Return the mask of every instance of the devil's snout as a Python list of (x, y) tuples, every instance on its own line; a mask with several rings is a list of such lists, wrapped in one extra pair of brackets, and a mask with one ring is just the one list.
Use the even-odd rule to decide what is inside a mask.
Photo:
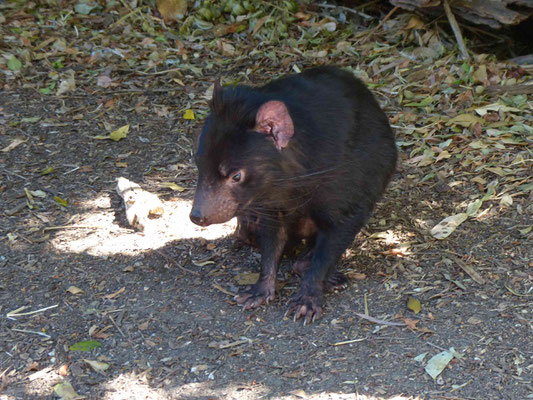
[(193, 208), (190, 214), (190, 220), (195, 224), (204, 227), (210, 225), (210, 224), (205, 216), (197, 209)]

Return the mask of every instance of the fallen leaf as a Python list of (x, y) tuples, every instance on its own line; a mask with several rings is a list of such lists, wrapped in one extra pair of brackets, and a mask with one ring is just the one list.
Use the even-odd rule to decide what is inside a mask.
[(101, 343), (97, 341), (81, 341), (69, 346), (69, 350), (74, 351), (89, 351), (100, 347)]
[(236, 276), (235, 279), (239, 285), (252, 285), (256, 283), (258, 281), (259, 277), (259, 273), (243, 273)]
[(421, 305), (420, 301), (412, 297), (409, 297), (408, 299), (408, 303), (407, 305), (408, 309), (412, 310), (415, 314), (418, 314), (421, 310)]
[(466, 214), (471, 217), (475, 216), (478, 212), (483, 202), (483, 200), (481, 199), (476, 199), (476, 200), (472, 202), (467, 205)]
[(166, 22), (174, 20), (178, 20), (184, 17), (187, 10), (187, 0), (157, 0), (157, 8), (160, 13), (163, 17)]
[(431, 235), (437, 239), (441, 240), (447, 237), (463, 222), (468, 218), (468, 213), (461, 213), (459, 214), (453, 215), (446, 218), (441, 221), (435, 226), (430, 231)]
[(520, 112), (521, 110), (517, 108), (505, 105), (503, 104), (496, 103), (478, 108), (475, 109), (475, 111), (478, 115), (483, 116), (489, 112)]
[(510, 195), (506, 194), (504, 195), (503, 195), (500, 201), (500, 205), (503, 206), (510, 207), (513, 203), (513, 199)]
[(487, 79), (487, 70), (486, 65), (480, 65), (478, 69), (472, 74), (472, 78), (473, 78), (475, 83), (484, 83)]
[(485, 121), (481, 118), (478, 117), (473, 114), (460, 114), (453, 118), (452, 118), (445, 123), (448, 125), (458, 125), (462, 127), (470, 127), (476, 124), (476, 123), (480, 123), (482, 126)]
[(117, 141), (126, 137), (129, 131), (130, 124), (127, 124), (114, 131), (110, 133), (109, 138), (112, 140)]
[(62, 198), (58, 196), (54, 196), (54, 201), (64, 207), (67, 207), (68, 205), (68, 201), (63, 199)]
[(112, 299), (116, 297), (122, 293), (125, 292), (125, 287), (122, 287), (122, 288), (115, 292), (111, 294), (105, 296), (105, 298), (110, 299)]
[(307, 393), (303, 390), (302, 389), (299, 389), (288, 392), (293, 395), (304, 399), (309, 397)]
[(186, 189), (185, 188), (173, 182), (162, 182), (159, 184), (163, 187), (168, 188), (175, 191), (182, 192)]
[(205, 364), (201, 364), (201, 365), (194, 366), (190, 368), (191, 373), (197, 373), (205, 370), (209, 367)]
[(45, 192), (41, 190), (31, 190), (29, 191), (33, 196), (41, 198), (46, 198), (47, 196), (46, 192)]
[(201, 267), (212, 264), (215, 264), (215, 262), (210, 260), (201, 262), (199, 262), (192, 260), (192, 263), (197, 266)]
[(88, 364), (97, 372), (103, 373), (104, 371), (108, 369), (110, 365), (107, 363), (95, 360), (91, 360), (85, 359), (83, 360)]
[(414, 331), (415, 330), (417, 330), (417, 328), (416, 326), (419, 321), (420, 320), (409, 319), (411, 318), (404, 318), (403, 320), (406, 325), (407, 328)]
[(58, 370), (59, 375), (62, 376), (67, 376), (68, 372), (68, 364), (63, 364)]
[(453, 347), (450, 352), (446, 350), (432, 357), (428, 362), (424, 370), (434, 379), (439, 375), (453, 358), (454, 356), (454, 352)]
[(470, 324), (477, 325), (483, 322), (480, 318), (473, 316), (469, 318), (468, 318), (467, 322)]
[(71, 69), (65, 72), (62, 79), (61, 79), (56, 95), (59, 96), (65, 93), (74, 91), (76, 87), (75, 80), (75, 72)]
[(97, 4), (93, 2), (85, 1), (80, 1), (74, 6), (74, 10), (79, 14), (86, 15), (90, 14), (90, 13), (93, 9), (97, 7)]
[(184, 117), (182, 117), (186, 120), (195, 120), (195, 116), (193, 110), (189, 109), (187, 109), (186, 111), (185, 109)]
[(266, 21), (269, 16), (264, 16), (256, 21), (252, 32), (252, 35), (254, 35), (259, 31)]
[(69, 382), (64, 382), (54, 385), (54, 391), (58, 397), (59, 396), (62, 400), (73, 400), (85, 398), (84, 397), (77, 394), (72, 386)]
[(366, 279), (366, 274), (358, 272), (349, 272), (346, 274), (348, 278), (358, 280), (362, 280)]
[(1, 150), (3, 152), (8, 152), (12, 150), (21, 144), (27, 141), (26, 140), (26, 139), (19, 138), (15, 138), (10, 144)]
[(142, 331), (147, 330), (149, 326), (150, 322), (149, 320), (146, 321), (138, 325), (138, 329)]
[(100, 135), (92, 137), (95, 139), (101, 140), (105, 140), (110, 139), (116, 141), (120, 140), (126, 137), (128, 133), (130, 125), (128, 124), (127, 124), (112, 132), (108, 135), (106, 136)]
[(102, 75), (97, 78), (97, 86), (105, 88), (107, 88), (112, 84), (112, 80), (109, 76), (105, 75)]
[(425, 26), (425, 22), (418, 17), (416, 16), (412, 16), (405, 27), (403, 28), (407, 30), (414, 29), (421, 29)]
[(46, 168), (41, 171), (41, 175), (47, 175), (53, 172), (54, 171), (54, 167), (48, 167)]
[(9, 69), (12, 71), (18, 71), (22, 68), (22, 64), (20, 60), (18, 60), (18, 58), (13, 55), (10, 59), (9, 59), (7, 64)]
[(75, 286), (70, 286), (66, 291), (74, 295), (78, 294), (83, 293), (83, 290)]

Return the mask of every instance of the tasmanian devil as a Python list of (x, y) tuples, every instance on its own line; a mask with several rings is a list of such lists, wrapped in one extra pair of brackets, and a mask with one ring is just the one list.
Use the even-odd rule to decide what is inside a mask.
[(322, 314), (323, 292), (345, 284), (346, 278), (336, 270), (337, 262), (367, 220), (395, 170), (397, 155), (394, 136), (386, 116), (369, 90), (349, 72), (333, 67), (319, 67), (278, 79), (258, 88), (241, 85), (223, 89), (217, 82), (210, 105), (211, 112), (199, 137), (195, 158), (200, 173), (190, 219), (201, 226), (225, 222), (237, 215), (239, 236), (258, 246), (262, 255), (260, 279), (235, 298), (246, 310), (274, 300), (278, 265), (284, 249), (304, 239), (309, 247), (303, 258), (296, 263), (296, 270), (303, 275), (300, 290), (291, 298), (288, 312), (294, 313), (294, 320), (303, 317), (306, 324)]

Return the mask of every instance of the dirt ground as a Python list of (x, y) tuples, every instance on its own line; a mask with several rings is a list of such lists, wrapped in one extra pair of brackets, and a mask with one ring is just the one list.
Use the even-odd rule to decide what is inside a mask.
[[(194, 227), (188, 217), (196, 176), (190, 149), (206, 108), (195, 109), (197, 120), (183, 120), (182, 111), (191, 107), (191, 99), (203, 98), (215, 75), (161, 89), (129, 89), (79, 90), (59, 96), (46, 96), (26, 85), (4, 85), (0, 97), (0, 149), (5, 149), (18, 137), (21, 144), (0, 153), (0, 400), (57, 398), (66, 381), (80, 397), (91, 399), (487, 399), (533, 399), (533, 291), (532, 191), (513, 195), (511, 205), (494, 202), (461, 224), (446, 240), (435, 240), (429, 230), (445, 217), (457, 213), (457, 205), (475, 198), (480, 186), (470, 168), (451, 159), (444, 161), (455, 173), (426, 179), (428, 165), (410, 163), (410, 148), (400, 147), (401, 159), (395, 176), (372, 219), (344, 256), (340, 268), (350, 279), (347, 289), (327, 295), (324, 317), (307, 327), (284, 316), (287, 302), (298, 286), (299, 278), (290, 272), (290, 259), (284, 259), (279, 276), (279, 291), (275, 303), (244, 313), (232, 297), (258, 271), (259, 253), (231, 237), (234, 222), (207, 228)], [(131, 228), (126, 220), (123, 203), (115, 190), (117, 177), (123, 176), (162, 198), (166, 212), (143, 233)], [(455, 355), (435, 381), (423, 370), (431, 357), (452, 347)], [(93, 138), (129, 123), (128, 137), (115, 142)], [(515, 178), (523, 184), (531, 183), (531, 163)], [(393, 123), (399, 106), (389, 102), (385, 107)], [(412, 140), (412, 136), (396, 126), (399, 143)], [(90, 340), (97, 348), (76, 350), (75, 344)], [(421, 310), (416, 313), (408, 307), (409, 298), (420, 302)], [(290, 68), (272, 64), (271, 74), (288, 72)], [(268, 75), (250, 74), (250, 82), (264, 81)], [(164, 188), (164, 182), (178, 183), (180, 191)], [(238, 65), (227, 70), (230, 77), (237, 77)], [(63, 392), (62, 398), (77, 397)]]
[[(342, 398), (341, 393), (359, 393), (361, 398), (400, 395), (433, 398), (520, 399), (532, 394), (531, 297), (521, 296), (531, 285), (532, 242), (516, 234), (515, 225), (531, 225), (531, 216), (508, 209), (463, 224), (445, 243), (431, 238), (426, 229), (446, 211), (446, 204), (459, 195), (454, 189), (436, 191), (433, 185), (411, 185), (408, 169), (402, 164), (374, 217), (343, 260), (341, 269), (353, 277), (347, 290), (327, 296), (326, 315), (315, 324), (305, 327), (284, 317), (286, 302), (297, 286), (298, 279), (283, 268), (280, 279), (283, 284), (277, 303), (251, 312), (242, 312), (229, 295), (238, 291), (237, 280), (258, 269), (258, 253), (245, 246), (236, 246), (230, 235), (232, 226), (198, 229), (186, 217), (195, 182), (187, 134), (177, 133), (167, 118), (127, 121), (138, 126), (128, 140), (111, 144), (91, 138), (99, 133), (93, 122), (65, 117), (62, 123), (24, 125), (27, 142), (2, 157), (5, 190), (0, 201), (3, 211), (21, 209), (2, 217), (1, 287), (3, 398), (51, 398), (50, 387), (64, 379), (57, 370), (68, 364), (68, 378), (78, 393), (93, 398), (141, 398), (240, 399), (309, 397)], [(180, 170), (178, 183), (187, 189), (177, 196), (159, 191), (169, 211), (153, 233), (139, 233), (128, 227), (121, 201), (114, 189), (116, 177), (126, 176), (150, 191), (155, 181), (175, 181), (176, 170)], [(41, 117), (43, 121), (63, 106), (63, 101), (47, 101), (26, 90), (2, 95), (3, 119)], [(436, 384), (413, 357), (425, 352), (432, 355), (452, 346), (458, 354)], [(383, 320), (417, 319), (414, 327), (379, 325), (358, 317), (356, 313), (365, 313), (365, 301), (370, 315)], [(102, 346), (89, 352), (69, 351), (69, 345), (93, 338)], [(30, 210), (24, 190), (39, 189), (50, 194)], [(69, 108), (92, 110), (94, 98), (70, 99)], [(6, 314), (24, 306), (26, 311), (55, 307), (32, 315), (6, 318)], [(463, 263), (474, 267), (484, 280), (478, 284), (460, 268)], [(410, 295), (421, 301), (422, 310), (417, 316), (405, 306)], [(105, 372), (95, 372), (85, 360), (100, 360), (112, 366)], [(44, 165), (56, 165), (54, 176), (39, 174)], [(391, 232), (387, 238), (378, 241), (368, 238), (374, 232)], [(53, 203), (52, 194), (69, 200), (68, 208)], [(401, 244), (409, 241), (409, 250), (403, 255)], [(83, 292), (72, 295), (72, 285)], [(120, 159), (128, 166), (117, 167)]]

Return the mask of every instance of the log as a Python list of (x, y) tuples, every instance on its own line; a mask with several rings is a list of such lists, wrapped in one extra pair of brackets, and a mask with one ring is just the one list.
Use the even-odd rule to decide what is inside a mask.
[[(476, 24), (486, 25), (498, 29), (505, 25), (516, 25), (528, 19), (533, 13), (533, 0), (455, 0), (449, 2), (453, 13), (463, 19)], [(416, 9), (432, 14), (444, 14), (443, 0), (390, 0), (390, 4), (412, 11)]]

